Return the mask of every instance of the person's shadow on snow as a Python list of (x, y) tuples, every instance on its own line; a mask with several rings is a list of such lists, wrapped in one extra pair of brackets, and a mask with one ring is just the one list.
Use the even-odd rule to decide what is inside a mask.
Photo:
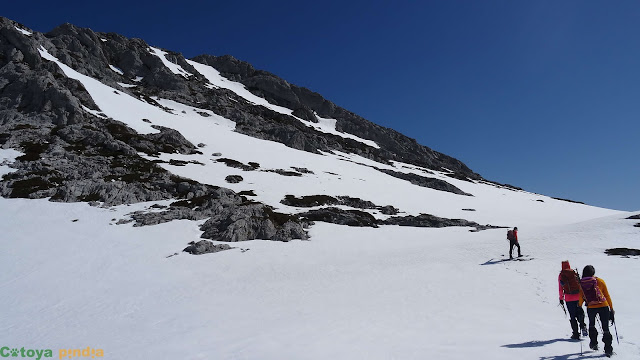
[(568, 339), (562, 338), (558, 338), (556, 339), (547, 340), (541, 341), (530, 341), (523, 343), (502, 345), (502, 347), (513, 348), (522, 348), (539, 347), (548, 345), (553, 343), (560, 342), (575, 342), (575, 340)]
[(483, 263), (479, 265), (492, 265), (506, 262), (511, 260), (508, 258), (504, 258), (506, 259), (491, 259)]
[[(566, 360), (579, 358), (584, 359), (589, 358), (587, 359), (604, 357), (604, 354), (590, 350), (586, 350), (581, 353), (577, 353), (579, 352), (569, 354), (554, 356), (546, 356), (540, 357), (540, 360)], [(522, 343), (502, 345), (502, 347), (511, 348), (525, 348), (540, 347), (548, 345), (553, 343), (560, 342), (576, 342), (575, 340), (563, 338), (559, 338), (555, 339), (539, 341), (530, 341)]]

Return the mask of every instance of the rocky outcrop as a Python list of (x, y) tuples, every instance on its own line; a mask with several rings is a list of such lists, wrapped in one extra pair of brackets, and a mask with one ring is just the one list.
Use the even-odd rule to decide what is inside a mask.
[(476, 231), (499, 228), (503, 226), (481, 225), (475, 222), (462, 219), (453, 219), (443, 218), (427, 214), (421, 214), (417, 216), (393, 216), (383, 220), (377, 219), (372, 215), (366, 212), (357, 210), (345, 210), (333, 207), (329, 207), (320, 209), (313, 210), (300, 214), (301, 218), (310, 221), (320, 221), (337, 224), (360, 227), (376, 227), (384, 225), (392, 225), (416, 227), (443, 228), (441, 227), (474, 227)]
[(329, 205), (330, 206), (341, 205), (361, 209), (379, 209), (383, 214), (390, 215), (394, 215), (398, 213), (398, 209), (390, 205), (384, 206), (376, 206), (373, 202), (352, 197), (346, 196), (340, 196), (334, 197), (326, 195), (319, 195), (303, 196), (299, 198), (292, 195), (286, 195), (284, 199), (280, 201), (282, 204), (297, 207), (313, 207)]
[(206, 240), (202, 240), (197, 243), (193, 242), (187, 247), (182, 251), (189, 253), (193, 255), (200, 255), (210, 253), (214, 253), (226, 250), (235, 249), (227, 244), (214, 244), (211, 242)]
[(281, 241), (288, 241), (294, 239), (307, 240), (308, 235), (305, 229), (311, 224), (295, 215), (282, 214), (274, 211), (268, 206), (260, 203), (249, 201), (231, 190), (223, 188), (213, 188), (204, 196), (194, 197), (174, 202), (165, 210), (154, 212), (140, 211), (132, 213), (131, 217), (135, 222), (134, 226), (154, 225), (175, 220), (197, 220), (208, 219), (199, 229), (203, 231), (202, 238), (219, 241), (235, 242), (258, 239)]
[(200, 228), (203, 232), (202, 237), (219, 241), (236, 242), (257, 239), (288, 241), (292, 239), (309, 239), (303, 227), (307, 226), (308, 222), (302, 221), (297, 216), (277, 213), (265, 205), (256, 203), (246, 203), (239, 205), (216, 209), (210, 218)]
[(502, 226), (483, 225), (470, 221), (462, 219), (453, 219), (443, 218), (427, 214), (422, 214), (415, 216), (391, 217), (380, 222), (381, 224), (388, 225), (408, 226), (415, 227), (428, 227), (432, 228), (451, 227), (474, 227), (477, 231), (498, 228), (502, 228)]
[(462, 191), (462, 190), (447, 182), (436, 178), (432, 178), (426, 177), (411, 173), (405, 173), (391, 170), (387, 169), (377, 169), (380, 171), (387, 174), (400, 179), (406, 180), (412, 183), (412, 184), (437, 190), (449, 192), (460, 195), (473, 196), (473, 195)]
[(614, 255), (626, 257), (633, 256), (640, 256), (640, 250), (638, 249), (626, 248), (613, 248), (611, 249), (606, 249), (605, 252), (608, 255)]
[(361, 227), (378, 227), (378, 221), (370, 214), (366, 212), (357, 210), (345, 210), (333, 207), (328, 207), (320, 209), (313, 210), (300, 214), (303, 219), (309, 221), (320, 221), (342, 225)]
[(229, 175), (225, 177), (225, 181), (229, 183), (238, 183), (243, 181), (243, 177), (239, 175)]

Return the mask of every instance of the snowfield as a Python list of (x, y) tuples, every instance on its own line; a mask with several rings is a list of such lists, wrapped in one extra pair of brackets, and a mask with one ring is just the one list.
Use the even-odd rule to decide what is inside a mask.
[[(1, 247), (0, 300), (0, 338), (7, 344), (55, 349), (92, 347), (105, 349), (105, 358), (120, 359), (425, 359), (573, 359), (603, 356), (599, 353), (586, 352), (587, 343), (569, 342), (570, 327), (557, 303), (557, 275), (562, 260), (569, 259), (575, 268), (592, 263), (608, 285), (617, 315), (620, 345), (613, 343), (619, 359), (637, 359), (640, 355), (637, 299), (640, 280), (632, 275), (640, 271), (640, 259), (605, 256), (604, 248), (637, 246), (638, 230), (618, 215), (565, 226), (525, 228), (519, 230), (523, 251), (536, 259), (526, 262), (497, 262), (508, 249), (503, 230), (469, 232), (467, 228), (424, 229), (390, 226), (373, 229), (318, 223), (311, 228), (311, 240), (285, 243), (258, 240), (234, 244), (236, 249), (196, 257), (180, 252), (189, 241), (198, 241), (200, 233), (193, 222), (179, 221), (148, 227), (113, 224), (127, 213), (151, 205), (141, 204), (106, 209), (80, 204), (60, 204), (42, 200), (0, 199), (4, 223)], [(586, 355), (579, 357), (581, 344)]]
[[(619, 247), (640, 248), (640, 228), (632, 226), (639, 221), (624, 219), (635, 214), (578, 204), (480, 182), (462, 181), (446, 176), (446, 170), (433, 171), (406, 164), (385, 165), (350, 154), (312, 154), (234, 132), (235, 123), (206, 111), (158, 98), (157, 102), (173, 111), (168, 112), (76, 72), (41, 49), (42, 57), (58, 63), (67, 76), (81, 81), (103, 113), (142, 133), (156, 132), (152, 124), (178, 129), (192, 144), (204, 144), (201, 155), (162, 154), (161, 160), (198, 161), (184, 166), (161, 165), (169, 171), (208, 184), (255, 192), (255, 199), (288, 214), (307, 210), (280, 204), (285, 195), (345, 195), (399, 208), (403, 215), (430, 214), (500, 226), (518, 226), (522, 252), (534, 258), (530, 261), (502, 261), (509, 252), (504, 229), (471, 232), (472, 228), (417, 228), (393, 226), (358, 228), (318, 222), (310, 228), (310, 240), (285, 243), (259, 240), (231, 244), (235, 249), (196, 257), (182, 252), (189, 242), (200, 240), (199, 222), (183, 220), (143, 228), (117, 222), (154, 204), (168, 205), (172, 200), (112, 207), (0, 198), (2, 221), (0, 256), (0, 346), (51, 349), (85, 348), (104, 348), (105, 359), (527, 359), (557, 360), (599, 358), (604, 353), (588, 351), (587, 341), (569, 341), (570, 325), (559, 305), (557, 277), (562, 260), (569, 260), (574, 268), (592, 264), (607, 283), (616, 313), (619, 345), (614, 337), (615, 359), (640, 359), (640, 311), (636, 305), (640, 290), (640, 259), (605, 255), (604, 249)], [(446, 180), (472, 197), (420, 187), (378, 171), (371, 166)], [(261, 170), (304, 168), (310, 171), (296, 178), (265, 171), (242, 171), (219, 162), (220, 158), (259, 163)], [(21, 153), (0, 148), (0, 175), (11, 172), (11, 162)], [(192, 64), (216, 86), (224, 86), (209, 66)], [(227, 175), (241, 175), (244, 180), (234, 185), (224, 181)], [(172, 71), (187, 77), (188, 73), (167, 60)], [(163, 50), (151, 48), (154, 54), (166, 60)], [(367, 210), (380, 219), (386, 217), (375, 210)], [(229, 89), (243, 90), (226, 80)], [(325, 119), (326, 131), (331, 128), (331, 119)]]

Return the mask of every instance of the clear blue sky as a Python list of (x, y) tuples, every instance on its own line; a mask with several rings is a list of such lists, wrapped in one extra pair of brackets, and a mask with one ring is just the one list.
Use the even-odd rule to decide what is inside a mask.
[(0, 14), (43, 33), (64, 22), (105, 32), (116, 32), (129, 37), (138, 37), (155, 46), (183, 53), (187, 57), (203, 54), (229, 54), (314, 91), (337, 104), (376, 123), (397, 130), (434, 149), (457, 158), (488, 179), (518, 186), (533, 192), (621, 210), (640, 210), (640, 5), (638, 1), (424, 1), (226, 1), (224, 2), (192, 1), (57, 1), (3, 2)]

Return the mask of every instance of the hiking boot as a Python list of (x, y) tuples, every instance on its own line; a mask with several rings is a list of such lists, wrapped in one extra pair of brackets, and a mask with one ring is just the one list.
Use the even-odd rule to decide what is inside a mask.
[(573, 335), (569, 338), (575, 340), (579, 340), (580, 338), (580, 334), (578, 333), (573, 333)]
[(587, 337), (588, 335), (587, 329), (586, 326), (581, 326), (581, 332), (583, 337)]
[(597, 351), (598, 349), (598, 344), (596, 343), (590, 343), (589, 346), (590, 349), (595, 350)]

